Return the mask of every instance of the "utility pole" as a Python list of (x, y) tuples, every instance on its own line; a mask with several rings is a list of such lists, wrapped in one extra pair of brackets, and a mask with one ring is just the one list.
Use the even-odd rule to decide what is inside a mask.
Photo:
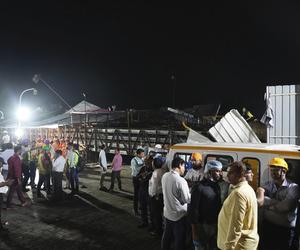
[(87, 146), (87, 115), (86, 100), (86, 94), (83, 92), (82, 94), (84, 98), (84, 104), (85, 110), (84, 114), (85, 112), (84, 119), (85, 117), (84, 122), (84, 134), (85, 142), (85, 146)]

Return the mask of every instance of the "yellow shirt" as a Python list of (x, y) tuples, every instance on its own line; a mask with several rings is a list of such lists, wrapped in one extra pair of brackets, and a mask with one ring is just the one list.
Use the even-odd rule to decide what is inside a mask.
[(243, 181), (238, 184), (232, 188), (231, 193), (225, 201), (221, 210), (218, 217), (218, 240), (217, 238), (218, 247), (222, 250), (237, 250), (241, 249), (246, 250), (253, 250), (257, 249), (259, 238), (257, 231), (257, 219), (258, 215), (257, 208), (257, 201), (255, 193), (251, 186), (246, 182), (248, 181)]

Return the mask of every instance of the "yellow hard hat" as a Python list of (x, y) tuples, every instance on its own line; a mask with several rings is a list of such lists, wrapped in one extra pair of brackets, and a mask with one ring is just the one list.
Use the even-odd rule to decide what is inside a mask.
[(197, 152), (193, 153), (192, 152), (191, 159), (193, 159), (197, 161), (202, 161), (202, 155), (199, 153), (195, 153)]
[(280, 167), (285, 169), (288, 170), (288, 165), (286, 161), (282, 158), (274, 158), (270, 160), (269, 164), (270, 168), (272, 166)]

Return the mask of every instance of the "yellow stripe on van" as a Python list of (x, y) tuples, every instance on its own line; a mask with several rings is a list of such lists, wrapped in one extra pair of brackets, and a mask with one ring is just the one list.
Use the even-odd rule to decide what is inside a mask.
[(178, 145), (174, 145), (169, 149), (186, 150), (200, 150), (198, 149), (205, 150), (210, 150), (223, 151), (242, 152), (264, 153), (269, 154), (275, 154), (287, 156), (300, 157), (300, 152), (290, 151), (280, 150), (262, 149), (242, 148), (237, 148), (223, 147), (219, 147), (199, 146), (188, 146)]

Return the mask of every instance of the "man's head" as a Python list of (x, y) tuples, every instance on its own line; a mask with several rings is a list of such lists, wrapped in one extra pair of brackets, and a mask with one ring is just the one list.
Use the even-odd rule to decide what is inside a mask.
[(73, 143), (71, 142), (69, 142), (67, 147), (68, 147), (69, 150), (72, 150), (73, 148)]
[(173, 170), (177, 171), (180, 175), (184, 175), (185, 169), (185, 164), (184, 160), (178, 157), (177, 157), (173, 159), (172, 164), (171, 166)]
[(26, 138), (22, 140), (22, 144), (24, 147), (28, 147), (29, 143), (29, 140)]
[(162, 167), (165, 161), (165, 159), (163, 157), (159, 156), (160, 157), (155, 157), (153, 161), (153, 165), (154, 169), (157, 169)]
[(75, 150), (79, 150), (79, 144), (73, 144), (73, 146)]
[(207, 162), (205, 166), (205, 173), (210, 175), (209, 176), (215, 181), (217, 181), (221, 178), (222, 174), (222, 163), (219, 161), (215, 160), (211, 160)]
[(21, 155), (22, 149), (22, 147), (18, 145), (14, 147), (14, 153), (20, 155)]
[(286, 177), (286, 173), (288, 170), (288, 165), (286, 161), (282, 158), (274, 158), (270, 160), (269, 164), (271, 176), (274, 181), (280, 183), (280, 184), (284, 181)]
[(136, 152), (137, 157), (142, 158), (144, 158), (145, 155), (144, 150), (145, 149), (139, 148), (138, 148)]
[(200, 153), (194, 152), (196, 153), (192, 153), (191, 157), (192, 167), (195, 169), (200, 169), (202, 166), (202, 155)]
[(104, 150), (106, 148), (105, 144), (102, 144), (100, 147), (101, 150)]
[(236, 185), (241, 182), (245, 180), (246, 180), (245, 177), (246, 167), (244, 163), (240, 161), (235, 161), (229, 165), (227, 174), (228, 180), (230, 183), (231, 184)]
[(116, 147), (115, 152), (115, 154), (119, 154), (120, 152), (120, 148), (118, 147)]
[(55, 152), (57, 156), (58, 157), (62, 155), (62, 150), (56, 150)]
[(245, 163), (246, 168), (245, 175), (244, 175), (246, 179), (248, 182), (252, 182), (253, 181), (253, 177), (254, 175), (252, 171), (252, 168), (250, 164)]

